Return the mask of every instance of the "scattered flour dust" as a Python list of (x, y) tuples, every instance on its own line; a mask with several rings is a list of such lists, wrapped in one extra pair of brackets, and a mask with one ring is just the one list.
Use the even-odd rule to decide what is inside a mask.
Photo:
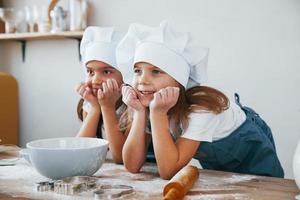
[(229, 178), (227, 178), (226, 177), (225, 182), (232, 184), (240, 182), (248, 181), (254, 179), (255, 177), (256, 176), (248, 175), (233, 175)]
[[(47, 181), (48, 179), (42, 176), (30, 165), (22, 158), (15, 166), (0, 166), (0, 193), (5, 190), (5, 194), (14, 194), (13, 197), (26, 197), (36, 199), (58, 199), (67, 200), (72, 199), (76, 200), (83, 199), (94, 199), (91, 193), (83, 193), (77, 196), (70, 196), (58, 194), (51, 192), (39, 192), (35, 190), (35, 183), (42, 181)], [(125, 171), (123, 165), (117, 165), (107, 162), (94, 176), (99, 176), (99, 180), (100, 184), (115, 184), (130, 185), (135, 189), (135, 194), (126, 196), (131, 199), (149, 199), (154, 200), (162, 198), (162, 191), (164, 186), (168, 181), (159, 178), (157, 169), (146, 165), (142, 168), (143, 174), (133, 174)], [(231, 176), (223, 177), (215, 177), (203, 174), (201, 180), (194, 185), (194, 188), (205, 190), (207, 191), (220, 188), (220, 186), (226, 185), (227, 190), (235, 190), (237, 186), (231, 186), (231, 189), (229, 184), (233, 184), (254, 179), (257, 176), (247, 175), (241, 175), (235, 174)], [(195, 195), (189, 195), (184, 199), (195, 200), (216, 200), (220, 199), (247, 200), (248, 198), (242, 194), (221, 194), (211, 193), (209, 194), (193, 196)], [(149, 192), (150, 190), (152, 194), (148, 197), (145, 197)], [(300, 200), (299, 196), (295, 199)], [(127, 198), (125, 196), (119, 199)]]
[[(82, 199), (82, 197), (70, 196), (65, 195), (57, 194), (53, 192), (40, 192), (36, 191), (35, 186), (36, 182), (45, 181), (50, 180), (42, 176), (30, 165), (23, 159), (20, 159), (17, 164), (18, 165), (12, 166), (0, 166), (0, 192), (5, 190), (5, 194), (11, 194), (12, 197), (24, 197), (36, 199), (42, 199), (49, 200), (56, 199), (67, 200), (72, 199), (76, 200)], [(95, 199), (91, 197), (92, 198), (84, 198), (87, 199)]]
[[(85, 199), (94, 199), (92, 192), (83, 192), (78, 195), (74, 195), (70, 196), (66, 195), (58, 194), (52, 191), (46, 192), (42, 192), (36, 191), (36, 183), (41, 181), (45, 181), (49, 180), (41, 175), (29, 164), (24, 160), (24, 159), (20, 159), (16, 166), (0, 166), (0, 193), (5, 190), (5, 194), (9, 194), (14, 197), (24, 197), (36, 199), (44, 199), (48, 200), (56, 199), (67, 200), (72, 199), (76, 200)], [(116, 184), (129, 185), (133, 187), (136, 193), (132, 195), (132, 199), (139, 199), (145, 197), (144, 195), (151, 191), (151, 195), (146, 199), (161, 199), (162, 189), (167, 182), (166, 180), (160, 179), (157, 175), (157, 171), (152, 169), (154, 167), (144, 166), (142, 170), (146, 174), (134, 174), (127, 172), (123, 170), (123, 166), (107, 163), (94, 175), (100, 175), (99, 184)], [(108, 175), (112, 173), (105, 173), (112, 170), (116, 172), (120, 171), (120, 173), (116, 173), (113, 177)], [(126, 198), (125, 196), (118, 199)]]
[(207, 195), (193, 196), (189, 196), (188, 200), (253, 200), (253, 199), (242, 194), (229, 194), (231, 195), (222, 194), (216, 195), (218, 194), (210, 194), (212, 195)]

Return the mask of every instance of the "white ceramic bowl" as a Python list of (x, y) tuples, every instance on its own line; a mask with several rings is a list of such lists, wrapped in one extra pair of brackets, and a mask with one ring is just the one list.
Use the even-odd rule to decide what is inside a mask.
[(27, 149), (21, 149), (19, 153), (20, 153), (21, 157), (23, 157), (30, 165), (31, 163), (29, 155), (29, 150)]
[(28, 151), (31, 163), (40, 174), (46, 177), (53, 179), (60, 179), (65, 177), (76, 176), (90, 176), (94, 174), (101, 166), (105, 160), (107, 154), (108, 146), (108, 141), (103, 139), (80, 137), (70, 137), (68, 138), (55, 138), (38, 140), (27, 143)]

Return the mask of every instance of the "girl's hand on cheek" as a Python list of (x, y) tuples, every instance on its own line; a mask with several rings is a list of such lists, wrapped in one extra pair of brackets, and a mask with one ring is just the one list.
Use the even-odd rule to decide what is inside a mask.
[(77, 93), (86, 101), (90, 103), (92, 107), (93, 106), (97, 106), (98, 105), (97, 98), (93, 93), (92, 90), (88, 84), (84, 82), (83, 82), (79, 84), (76, 88)]
[(98, 89), (97, 95), (98, 101), (101, 106), (111, 107), (115, 107), (116, 103), (121, 96), (121, 92), (116, 80), (112, 79), (108, 79), (108, 80), (102, 83), (102, 89)]
[(122, 88), (122, 100), (125, 104), (133, 109), (133, 110), (138, 111), (145, 111), (146, 109), (141, 103), (139, 99), (138, 98), (137, 91), (132, 88), (132, 86), (127, 85), (123, 85)]
[(155, 111), (161, 112), (167, 114), (168, 111), (177, 103), (179, 95), (179, 88), (177, 87), (166, 87), (168, 88), (163, 88), (154, 94), (154, 98), (153, 99), (150, 103), (149, 108), (150, 108), (150, 112), (152, 111), (157, 112)]

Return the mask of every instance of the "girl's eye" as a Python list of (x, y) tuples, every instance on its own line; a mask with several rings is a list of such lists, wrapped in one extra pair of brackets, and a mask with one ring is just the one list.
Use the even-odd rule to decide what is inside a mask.
[(153, 70), (152, 73), (155, 74), (160, 74), (162, 72), (158, 70)]
[(112, 73), (113, 72), (109, 70), (105, 70), (104, 73), (106, 75), (108, 75)]
[(94, 73), (91, 69), (87, 69), (87, 74), (91, 76), (92, 75), (94, 75)]
[(134, 73), (140, 73), (142, 71), (139, 69), (134, 69)]

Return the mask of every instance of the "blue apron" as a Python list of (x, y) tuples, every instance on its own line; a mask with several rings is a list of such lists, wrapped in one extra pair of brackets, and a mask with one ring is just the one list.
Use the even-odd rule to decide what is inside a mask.
[(196, 159), (198, 159), (204, 169), (209, 169), (234, 172), (276, 177), (284, 177), (284, 172), (276, 153), (275, 145), (271, 130), (255, 111), (248, 107), (242, 106), (240, 103), (238, 94), (235, 94), (235, 100), (236, 102), (246, 114), (246, 121), (230, 135), (222, 139), (211, 142), (201, 142), (199, 147), (194, 157)]

